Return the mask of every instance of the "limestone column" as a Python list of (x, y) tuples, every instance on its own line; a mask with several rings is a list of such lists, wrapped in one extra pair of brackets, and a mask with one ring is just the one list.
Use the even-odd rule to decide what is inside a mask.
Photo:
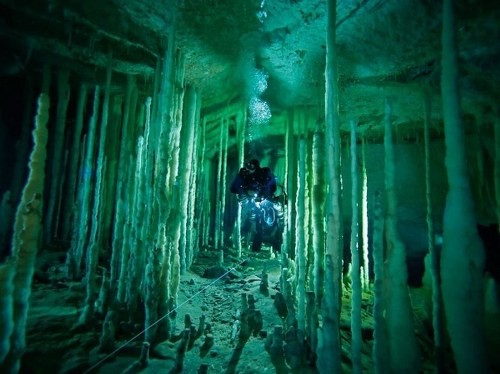
[(446, 321), (458, 372), (463, 373), (487, 373), (489, 366), (485, 349), (483, 320), (484, 308), (483, 280), (484, 258), (484, 249), (477, 233), (474, 204), (469, 180), (465, 150), (465, 140), (458, 81), (458, 53), (456, 43), (456, 29), (453, 0), (443, 0), (443, 7), (441, 85), (446, 151), (445, 165), (447, 172), (449, 189), (446, 200), (443, 225), (443, 244), (441, 260), (442, 289)]

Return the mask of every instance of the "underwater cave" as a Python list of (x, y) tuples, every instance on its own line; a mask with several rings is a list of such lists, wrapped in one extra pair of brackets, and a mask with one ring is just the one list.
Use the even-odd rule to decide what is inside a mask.
[[(492, 0), (20, 0), (0, 0), (0, 373), (329, 373), (500, 373), (500, 107), (500, 2)], [(275, 185), (270, 193), (234, 191), (236, 176), (253, 174), (255, 159)]]

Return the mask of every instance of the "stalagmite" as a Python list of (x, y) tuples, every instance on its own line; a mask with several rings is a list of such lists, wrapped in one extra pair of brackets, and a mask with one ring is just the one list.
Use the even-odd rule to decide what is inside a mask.
[(149, 353), (150, 347), (151, 345), (147, 342), (143, 342), (139, 359), (139, 363), (142, 368), (144, 368), (148, 366), (149, 358)]
[(309, 346), (311, 352), (316, 352), (318, 340), (317, 331), (319, 325), (318, 316), (318, 307), (314, 292), (310, 291), (306, 293), (307, 306), (306, 311), (307, 319), (306, 334)]
[(158, 314), (158, 305), (163, 296), (160, 288), (162, 264), (164, 266), (162, 248), (158, 246), (156, 246), (149, 250), (146, 267), (145, 268), (144, 280), (145, 324), (145, 341), (153, 345), (156, 341), (156, 334), (158, 326), (155, 324), (161, 316)]
[(395, 185), (395, 175), (394, 150), (392, 136), (392, 105), (387, 98), (385, 105), (385, 134), (384, 138), (385, 160), (386, 216), (385, 231), (387, 248), (386, 271), (385, 283), (388, 290), (387, 296), (386, 313), (387, 328), (389, 340), (390, 361), (390, 367), (393, 372), (403, 373), (420, 373), (420, 360), (417, 342), (414, 332), (413, 321), (407, 283), (406, 251), (397, 230), (397, 207)]
[[(10, 338), (10, 349), (4, 360), (0, 365), (0, 371), (6, 373), (18, 373), (20, 365), (20, 360), (26, 346), (25, 338), (27, 317), (36, 257), (39, 248), (42, 231), (42, 224), (41, 220), (43, 208), (42, 199), (44, 192), (46, 152), (48, 137), (47, 125), (49, 114), (49, 97), (42, 92), (38, 100), (38, 110), (35, 122), (35, 128), (33, 132), (34, 147), (31, 154), (29, 166), (29, 175), (20, 200), (16, 214), (12, 244), (12, 250), (15, 272), (13, 280), (13, 300), (12, 304), (13, 312), (12, 316), (13, 328)], [(11, 321), (1, 322), (7, 324)]]
[(358, 242), (359, 209), (358, 202), (358, 183), (357, 158), (356, 121), (350, 120), (351, 142), (351, 198), (352, 216), (350, 244), (351, 252), (351, 274), (352, 288), (351, 311), (351, 337), (352, 342), (351, 346), (352, 358), (352, 373), (362, 373), (361, 352), (362, 345), (361, 330), (361, 297), (360, 260)]
[(156, 286), (159, 297), (158, 304), (158, 314), (161, 319), (158, 323), (156, 339), (159, 341), (168, 339), (171, 335), (172, 326), (171, 325), (171, 319), (175, 318), (175, 316), (171, 314), (170, 318), (162, 318), (172, 312), (175, 302), (170, 292), (169, 284), (173, 273), (172, 264), (170, 263), (171, 257), (170, 249), (172, 249), (168, 244), (166, 236), (166, 224), (162, 224), (160, 227), (160, 234), (159, 239), (157, 242), (157, 247), (162, 249), (162, 253), (161, 276), (159, 282)]
[(305, 229), (304, 225), (305, 207), (306, 169), (305, 154), (305, 139), (301, 138), (298, 143), (299, 143), (298, 178), (297, 194), (296, 207), (296, 245), (295, 254), (297, 265), (297, 276), (296, 289), (295, 293), (297, 298), (297, 328), (303, 332), (305, 331), (306, 317), (305, 313), (306, 303), (305, 295), (306, 281), (306, 256), (307, 258), (304, 233)]
[(45, 217), (44, 230), (45, 241), (50, 242), (56, 234), (54, 224), (55, 220), (59, 213), (57, 210), (57, 202), (59, 198), (58, 194), (60, 186), (62, 183), (61, 179), (63, 174), (62, 163), (63, 159), (64, 143), (67, 110), (70, 96), (69, 71), (63, 70), (58, 72), (58, 99), (55, 132), (51, 138), (53, 142), (53, 152), (50, 159), (51, 163), (49, 168), (50, 174), (50, 188), (48, 196), (48, 204)]
[(143, 342), (139, 359), (131, 364), (131, 365), (121, 372), (121, 374), (135, 374), (140, 372), (149, 365), (149, 353), (150, 347), (151, 345), (147, 342)]
[(474, 203), (472, 197), (465, 154), (465, 143), (458, 80), (458, 54), (456, 44), (456, 29), (452, 0), (443, 0), (442, 53), (442, 67), (441, 84), (446, 151), (445, 165), (447, 172), (449, 188), (446, 201), (443, 224), (443, 245), (441, 260), (442, 289), (446, 321), (458, 372), (463, 373), (487, 373), (489, 366), (485, 350), (483, 318), (484, 310), (483, 278), (484, 252), (476, 227)]
[(431, 109), (431, 100), (429, 91), (425, 90), (424, 93), (424, 143), (425, 165), (426, 210), (427, 236), (427, 240), (430, 259), (430, 272), (432, 280), (432, 316), (434, 335), (434, 359), (438, 374), (444, 372), (443, 331), (441, 280), (439, 266), (439, 255), (434, 243), (434, 227), (433, 218), (431, 182), (430, 141)]
[(185, 329), (182, 333), (182, 335), (180, 343), (177, 349), (177, 354), (175, 362), (175, 366), (169, 373), (173, 374), (176, 373), (182, 373), (184, 368), (184, 361), (185, 355), (190, 338), (191, 333), (190, 329)]
[(89, 219), (90, 204), (92, 185), (92, 173), (94, 161), (94, 151), (96, 132), (97, 121), (99, 116), (100, 90), (99, 86), (96, 86), (94, 94), (93, 107), (92, 115), (89, 123), (87, 137), (85, 155), (81, 170), (83, 175), (83, 179), (78, 191), (78, 197), (77, 208), (73, 225), (73, 232), (70, 250), (67, 255), (66, 266), (67, 277), (72, 279), (81, 275), (81, 262), (84, 255), (87, 242)]
[(116, 338), (115, 319), (114, 313), (108, 313), (102, 325), (102, 330), (101, 335), (99, 339), (99, 345), (98, 350), (99, 352), (108, 353), (112, 352), (116, 346)]
[(374, 372), (377, 374), (384, 374), (389, 372), (389, 366), (387, 360), (389, 356), (388, 338), (385, 318), (386, 304), (384, 285), (385, 274), (384, 273), (384, 217), (382, 195), (379, 191), (375, 191), (374, 200), (373, 247), (374, 277), (374, 285), (373, 289), (374, 295), (373, 313), (374, 321), (374, 341), (372, 354), (374, 365)]
[(338, 80), (336, 63), (336, 0), (327, 0), (326, 67), (325, 73), (326, 85), (325, 108), (326, 123), (327, 173), (328, 192), (326, 202), (326, 226), (325, 285), (322, 309), (323, 324), (318, 334), (317, 367), (321, 373), (341, 373), (341, 344), (339, 322), (340, 318), (341, 298), (342, 250), (342, 233), (343, 229), (340, 203), (341, 199), (340, 168), (340, 141), (338, 111)]

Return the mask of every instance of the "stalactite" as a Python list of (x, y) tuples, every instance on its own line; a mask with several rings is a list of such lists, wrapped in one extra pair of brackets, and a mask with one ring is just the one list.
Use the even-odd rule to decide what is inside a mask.
[(101, 247), (101, 239), (100, 234), (103, 211), (101, 204), (101, 200), (103, 195), (104, 182), (106, 170), (106, 161), (105, 150), (107, 133), (111, 84), (111, 66), (109, 66), (107, 72), (106, 85), (102, 111), (99, 139), (96, 172), (96, 181), (94, 189), (94, 194), (92, 212), (92, 223), (89, 240), (89, 247), (87, 251), (85, 280), (86, 286), (86, 298), (84, 303), (84, 307), (80, 316), (79, 323), (83, 325), (87, 325), (93, 316), (96, 296), (96, 273)]
[(384, 374), (389, 372), (389, 367), (387, 359), (389, 355), (388, 339), (385, 316), (386, 306), (386, 300), (384, 286), (385, 273), (384, 268), (384, 216), (382, 198), (382, 194), (376, 190), (374, 198), (374, 207), (373, 240), (374, 284), (373, 290), (374, 294), (373, 314), (374, 322), (374, 341), (372, 354), (374, 365), (374, 372), (377, 374)]
[(296, 194), (297, 178), (297, 147), (295, 135), (294, 110), (290, 108), (288, 115), (286, 142), (286, 150), (287, 154), (286, 158), (287, 176), (286, 180), (287, 182), (287, 194), (288, 198), (287, 205), (289, 208), (287, 212), (288, 214), (286, 221), (286, 230), (285, 234), (282, 254), (293, 259), (294, 254), (292, 250), (295, 248), (295, 219), (294, 210), (291, 208), (294, 204)]
[(170, 149), (167, 173), (167, 187), (170, 191), (176, 184), (176, 180), (179, 170), (179, 157), (180, 133), (182, 125), (182, 121), (184, 90), (184, 58), (180, 50), (177, 50), (175, 59), (176, 65), (175, 76), (173, 82), (174, 82), (173, 105), (172, 120), (173, 120), (168, 142)]
[(363, 254), (362, 271), (363, 269), (362, 277), (363, 289), (368, 290), (370, 286), (369, 248), (368, 235), (369, 230), (368, 215), (368, 182), (366, 164), (365, 143), (365, 139), (363, 136), (362, 143), (362, 211), (362, 256)]
[(224, 137), (225, 121), (223, 120), (219, 127), (219, 147), (217, 163), (216, 191), (215, 208), (215, 217), (214, 240), (214, 246), (217, 251), (221, 249), (220, 237), (221, 233), (221, 220), (222, 222), (221, 212), (222, 200), (224, 196), (222, 189), (222, 181), (223, 159), (223, 147), (225, 136)]
[(146, 208), (144, 202), (149, 201), (147, 194), (150, 193), (148, 184), (151, 167), (148, 159), (151, 119), (151, 107), (152, 97), (147, 97), (145, 104), (145, 117), (144, 136), (139, 139), (139, 150), (137, 155), (136, 180), (138, 183), (136, 194), (133, 220), (131, 233), (130, 258), (128, 264), (128, 277), (126, 287), (126, 293), (127, 307), (130, 313), (135, 313), (137, 306), (137, 299), (145, 263), (144, 235), (146, 232), (144, 226), (146, 219)]
[[(64, 215), (65, 213), (61, 211), (62, 206), (63, 194), (63, 187), (67, 182), (66, 178), (67, 178), (64, 172), (60, 179), (60, 183), (57, 189), (57, 202), (55, 211), (57, 212), (53, 230), (54, 237), (61, 237), (60, 232), (60, 225), (61, 215)], [(68, 164), (69, 155), (68, 150), (65, 150), (64, 155), (62, 169), (63, 171), (67, 170)]]
[(52, 79), (52, 73), (50, 65), (44, 64), (43, 68), (42, 77), (42, 83), (41, 92), (45, 94), (50, 95), (50, 90)]
[(224, 119), (225, 124), (224, 137), (224, 142), (222, 150), (222, 159), (221, 182), (221, 196), (220, 219), (220, 230), (221, 240), (220, 242), (221, 248), (222, 251), (226, 245), (225, 240), (225, 233), (226, 229), (225, 220), (226, 200), (228, 195), (227, 186), (227, 169), (228, 147), (229, 134), (228, 130), (229, 124), (229, 118)]
[(314, 292), (317, 305), (317, 309), (320, 309), (323, 295), (324, 273), (324, 218), (324, 207), (325, 191), (324, 168), (325, 164), (324, 151), (324, 135), (318, 125), (313, 137), (312, 158), (313, 185), (312, 190), (312, 231), (313, 241), (312, 245), (314, 253)]
[[(178, 120), (177, 112), (183, 109), (176, 107), (178, 93), (175, 87), (184, 83), (177, 81), (176, 70), (175, 23), (173, 23), (169, 33), (167, 49), (158, 70), (161, 70), (154, 82), (159, 82), (160, 91), (155, 102), (158, 102), (158, 115), (153, 119), (156, 126), (156, 154), (155, 179), (159, 181), (152, 196), (154, 203), (152, 222), (149, 235), (156, 240), (151, 245), (161, 250), (160, 277), (158, 281), (150, 285), (152, 292), (157, 292), (158, 296), (155, 309), (150, 311), (158, 316), (165, 316), (172, 310), (173, 304), (172, 298), (176, 296), (176, 291), (172, 294), (172, 282), (178, 282), (179, 254), (176, 253), (177, 263), (172, 263), (174, 252), (186, 249), (178, 245), (179, 241), (176, 232), (180, 232), (181, 220), (175, 205), (181, 204), (180, 196), (184, 196), (184, 188), (173, 184), (177, 173), (172, 158), (179, 152), (175, 137), (180, 135), (181, 123), (175, 122)], [(171, 318), (163, 318), (155, 329), (155, 338), (159, 340), (168, 339), (172, 333)], [(155, 321), (150, 317), (146, 322), (146, 326)], [(185, 251), (182, 256), (185, 262)], [(184, 179), (180, 178), (182, 184)], [(159, 229), (155, 226), (160, 225)]]
[(110, 266), (110, 284), (112, 289), (112, 293), (116, 295), (117, 287), (117, 282), (119, 278), (120, 266), (126, 265), (126, 259), (124, 263), (120, 261), (123, 257), (122, 252), (124, 249), (124, 242), (123, 229), (126, 222), (126, 188), (125, 184), (131, 180), (131, 163), (128, 163), (129, 157), (133, 150), (129, 139), (132, 137), (133, 130), (130, 125), (134, 123), (131, 119), (131, 107), (136, 104), (133, 100), (133, 95), (135, 88), (135, 80), (131, 77), (127, 77), (127, 84), (125, 98), (124, 115), (122, 121), (122, 127), (120, 143), (119, 157), (117, 167), (117, 181), (114, 222), (112, 240), (112, 248)]
[[(171, 99), (173, 103), (172, 114), (173, 122), (168, 135), (170, 151), (168, 154), (167, 185), (167, 194), (170, 207), (168, 211), (169, 215), (166, 216), (171, 223), (167, 228), (167, 244), (171, 258), (170, 262), (171, 266), (171, 273), (170, 294), (176, 304), (178, 290), (180, 281), (181, 259), (179, 251), (179, 243), (181, 231), (181, 196), (182, 191), (179, 191), (179, 187), (176, 181), (179, 172), (180, 140), (182, 125), (184, 98), (184, 65), (182, 55), (178, 49), (176, 52), (176, 65), (174, 85), (176, 89)], [(181, 260), (185, 262), (185, 257)]]
[[(281, 266), (280, 287), (284, 295), (285, 277), (285, 270), (288, 259), (289, 246), (290, 240), (290, 230), (289, 228), (291, 224), (290, 218), (290, 210), (292, 209), (287, 209), (284, 213), (285, 218), (283, 227), (282, 240), (280, 264)], [(289, 145), (291, 140), (290, 137), (291, 130), (290, 129), (290, 123), (287, 123), (285, 134), (285, 167), (284, 180), (287, 185), (287, 190), (290, 186), (289, 181), (289, 157), (290, 149)], [(290, 199), (290, 194), (288, 194), (288, 199), (285, 203), (285, 206), (289, 207)]]
[[(132, 226), (136, 223), (137, 197), (140, 183), (142, 182), (142, 171), (143, 137), (139, 134), (143, 127), (145, 114), (145, 106), (141, 104), (139, 112), (136, 117), (135, 104), (136, 106), (138, 98), (135, 89), (133, 97), (133, 104), (131, 108), (131, 127), (137, 130), (133, 137), (131, 137), (129, 145), (131, 151), (128, 157), (129, 173), (132, 183), (126, 184), (125, 188), (126, 215), (125, 224), (123, 227), (122, 238), (123, 236), (120, 264), (120, 271), (119, 275), (116, 300), (121, 304), (124, 304), (126, 300), (126, 292), (128, 280), (128, 272), (131, 265), (128, 264), (134, 260), (132, 251), (133, 241), (132, 234), (136, 228)], [(135, 135), (139, 135), (136, 141)]]
[(163, 60), (168, 58), (167, 54), (162, 59), (159, 55), (156, 61), (155, 74), (153, 79), (152, 102), (151, 117), (153, 122), (158, 124), (154, 128), (153, 138), (159, 141), (160, 135), (165, 125), (167, 117), (163, 114), (165, 110), (170, 108), (170, 106), (166, 104), (169, 97), (165, 97), (165, 84), (169, 84), (168, 79), (161, 79), (169, 77), (168, 76)]
[[(122, 120), (123, 95), (120, 94), (111, 96), (110, 103), (109, 124), (107, 129), (106, 152), (107, 161), (104, 187), (101, 199), (105, 201), (113, 202), (117, 200), (118, 193), (117, 188), (122, 169), (118, 168), (120, 154), (121, 138), (124, 132)], [(112, 235), (115, 210), (114, 204), (110, 204), (103, 205), (101, 222), (100, 235), (102, 243), (111, 243), (113, 239)]]
[(49, 168), (51, 176), (50, 181), (50, 187), (48, 195), (48, 203), (44, 223), (44, 240), (50, 242), (57, 234), (54, 230), (54, 221), (59, 213), (57, 210), (58, 192), (59, 188), (62, 183), (61, 179), (63, 174), (62, 171), (62, 166), (64, 146), (64, 138), (65, 134), (67, 110), (70, 96), (69, 72), (65, 70), (61, 70), (58, 74), (58, 98), (55, 131), (51, 137), (53, 142), (53, 152), (51, 155), (51, 163)]
[(175, 40), (174, 25), (173, 23), (168, 38), (168, 47), (163, 58), (163, 63), (161, 67), (162, 72), (157, 76), (157, 80), (161, 80), (160, 87), (160, 91), (158, 95), (158, 119), (159, 123), (157, 148), (157, 166), (155, 179), (159, 181), (158, 185), (155, 191), (155, 214), (158, 218), (158, 222), (162, 223), (167, 221), (170, 213), (171, 198), (168, 195), (168, 190), (171, 186), (168, 183), (169, 179), (168, 174), (170, 171), (171, 165), (169, 161), (170, 149), (174, 145), (170, 143), (170, 135), (172, 131), (173, 123), (173, 105), (174, 88), (175, 48), (174, 44)]
[(429, 133), (431, 121), (431, 99), (429, 90), (424, 90), (424, 143), (425, 165), (426, 212), (427, 236), (428, 249), (430, 258), (430, 272), (432, 279), (432, 316), (434, 335), (434, 357), (437, 373), (443, 373), (445, 369), (444, 367), (443, 336), (442, 305), (441, 282), (439, 268), (439, 255), (437, 250), (434, 245), (434, 231), (432, 202), (430, 158), (430, 133)]
[[(133, 262), (135, 258), (132, 258), (131, 249), (133, 244), (132, 241), (132, 224), (135, 223), (135, 215), (137, 194), (141, 176), (141, 156), (143, 144), (143, 139), (141, 136), (138, 140), (137, 149), (137, 158), (135, 164), (135, 170), (134, 177), (131, 184), (132, 187), (128, 197), (126, 206), (127, 206), (126, 222), (123, 228), (123, 241), (120, 262), (120, 271), (118, 280), (117, 295), (116, 299), (120, 303), (125, 303), (126, 299), (126, 293), (128, 282), (128, 272), (130, 267), (129, 262)], [(132, 156), (129, 161), (133, 161)]]
[(299, 158), (298, 163), (298, 181), (296, 201), (295, 205), (296, 215), (296, 227), (295, 256), (297, 264), (297, 276), (296, 289), (295, 293), (297, 297), (297, 328), (303, 332), (305, 331), (306, 317), (305, 313), (306, 303), (305, 295), (306, 281), (306, 264), (307, 250), (305, 244), (305, 238), (304, 233), (305, 229), (304, 224), (305, 209), (306, 165), (305, 157), (306, 147), (305, 140), (303, 137), (298, 140), (298, 154)]
[(304, 219), (303, 223), (304, 231), (304, 244), (306, 251), (306, 267), (305, 271), (306, 283), (307, 290), (313, 289), (314, 263), (314, 253), (311, 249), (312, 223), (311, 205), (312, 197), (312, 173), (309, 171), (312, 169), (311, 162), (311, 155), (312, 151), (310, 137), (308, 129), (308, 123), (309, 117), (307, 114), (303, 126), (304, 126), (303, 133), (304, 133), (305, 145), (304, 176), (305, 180), (304, 191), (305, 191), (304, 198), (306, 203), (304, 205)]
[(207, 175), (206, 165), (207, 161), (205, 158), (206, 146), (206, 132), (207, 120), (205, 116), (202, 122), (202, 129), (200, 169), (200, 179), (199, 184), (200, 188), (198, 189), (197, 200), (200, 201), (200, 217), (202, 217), (200, 220), (200, 228), (202, 228), (201, 237), (201, 244), (202, 248), (206, 248), (208, 244), (208, 240), (209, 236), (208, 232), (209, 228), (209, 213), (206, 208), (209, 206), (208, 198), (207, 200), (206, 195), (208, 192), (208, 184), (206, 175)]
[[(16, 213), (12, 244), (13, 264), (15, 268), (15, 273), (12, 279), (13, 290), (12, 297), (12, 332), (10, 336), (10, 345), (8, 353), (0, 364), (0, 371), (6, 373), (15, 373), (19, 372), (21, 358), (26, 346), (26, 328), (33, 275), (34, 274), (36, 257), (40, 244), (40, 240), (42, 233), (42, 219), (46, 158), (46, 147), (48, 140), (47, 124), (49, 116), (49, 96), (43, 93), (38, 98), (38, 110), (35, 121), (35, 128), (33, 132), (34, 145), (29, 162), (29, 175), (25, 184)], [(7, 327), (10, 321), (1, 321)]]
[(181, 133), (181, 142), (182, 146), (180, 150), (180, 162), (184, 169), (179, 182), (179, 187), (181, 195), (181, 205), (180, 209), (181, 223), (181, 228), (179, 248), (180, 258), (180, 271), (183, 275), (187, 270), (189, 261), (187, 257), (188, 251), (186, 247), (188, 234), (187, 230), (190, 188), (189, 183), (192, 172), (194, 145), (194, 131), (196, 124), (195, 120), (196, 114), (196, 105), (197, 99), (195, 89), (189, 86), (186, 91), (186, 100), (183, 129)]
[[(246, 111), (242, 111), (244, 114), (242, 119), (238, 117), (237, 124), (238, 154), (238, 164), (239, 168), (243, 167), (245, 150), (245, 139)], [(242, 208), (239, 203), (237, 209), (236, 234), (236, 239), (237, 255), (240, 259), (242, 255), (241, 228), (242, 230)]]
[(350, 244), (351, 252), (351, 274), (352, 288), (351, 311), (351, 329), (352, 343), (351, 347), (352, 357), (352, 373), (362, 373), (361, 352), (362, 341), (361, 334), (361, 294), (360, 259), (358, 241), (359, 212), (358, 197), (358, 185), (357, 154), (356, 121), (350, 120), (351, 142), (351, 200), (352, 216)]
[(385, 153), (385, 173), (386, 203), (386, 227), (387, 259), (386, 263), (387, 269), (386, 283), (390, 290), (388, 294), (386, 319), (389, 339), (390, 361), (391, 370), (395, 372), (420, 373), (420, 358), (416, 338), (414, 332), (413, 320), (407, 284), (406, 251), (397, 230), (397, 207), (395, 183), (394, 149), (392, 137), (392, 105), (387, 98), (385, 105), (385, 117), (384, 121), (385, 127), (384, 145)]
[(336, 62), (336, 0), (327, 0), (326, 65), (325, 73), (326, 85), (326, 94), (325, 98), (326, 136), (327, 177), (328, 191), (326, 202), (326, 227), (325, 286), (322, 309), (323, 319), (323, 325), (319, 332), (318, 356), (317, 365), (320, 372), (341, 373), (341, 343), (339, 327), (340, 323), (341, 292), (342, 256), (342, 217), (340, 204), (341, 200), (340, 161), (340, 141), (338, 111), (338, 81)]
[[(36, 105), (36, 97), (35, 96), (32, 77), (29, 74), (25, 80), (25, 91), (22, 96), (24, 105), (21, 135), (20, 139), (16, 145), (16, 157), (15, 166), (13, 169), (12, 183), (10, 188), (11, 194), (11, 199), (14, 204), (18, 202), (26, 178), (29, 154), (30, 150), (30, 142), (32, 125), (34, 114), (34, 109)], [(13, 212), (8, 217), (9, 227), (13, 219)], [(4, 247), (0, 246), (0, 251)]]
[(78, 201), (77, 210), (73, 226), (73, 233), (71, 243), (71, 247), (66, 260), (66, 267), (67, 277), (71, 279), (80, 276), (81, 272), (81, 263), (84, 255), (87, 242), (89, 218), (89, 208), (92, 186), (92, 174), (94, 159), (94, 150), (99, 107), (100, 101), (100, 89), (97, 85), (95, 88), (93, 103), (93, 111), (89, 123), (86, 141), (86, 149), (81, 171), (83, 179), (78, 191)]
[(458, 80), (458, 54), (456, 44), (456, 27), (452, 0), (444, 0), (443, 5), (441, 90), (442, 94), (446, 152), (445, 164), (447, 172), (449, 189), (446, 200), (443, 223), (443, 245), (441, 256), (442, 291), (447, 325), (458, 373), (487, 373), (489, 367), (485, 349), (483, 320), (484, 308), (483, 280), (484, 252), (476, 227), (475, 212), (469, 181), (465, 150), (464, 128), (462, 118)]
[(200, 125), (201, 96), (197, 92), (196, 99), (197, 97), (194, 122), (193, 156), (192, 154), (192, 170), (190, 184), (188, 222), (187, 261), (187, 265), (191, 266), (199, 251), (199, 246), (200, 242), (199, 237), (199, 208), (201, 205), (197, 199), (198, 184), (200, 180), (198, 173), (199, 167), (200, 135)]

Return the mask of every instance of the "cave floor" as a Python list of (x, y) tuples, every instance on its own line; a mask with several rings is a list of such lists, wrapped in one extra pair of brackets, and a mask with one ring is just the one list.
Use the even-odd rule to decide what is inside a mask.
[[(202, 313), (210, 325), (214, 343), (209, 349), (204, 344), (204, 335), (197, 339), (191, 349), (186, 352), (183, 362), (183, 373), (198, 373), (202, 364), (208, 369), (207, 373), (237, 373), (241, 374), (266, 373), (317, 373), (305, 354), (299, 367), (290, 370), (285, 360), (273, 360), (265, 348), (266, 337), (273, 332), (275, 326), (284, 325), (274, 304), (275, 296), (279, 291), (280, 263), (278, 258), (273, 258), (269, 250), (247, 254), (243, 263), (230, 248), (225, 251), (224, 268), (227, 274), (219, 279), (215, 276), (210, 279), (202, 276), (217, 263), (217, 252), (209, 249), (199, 253), (190, 270), (181, 276), (176, 322), (176, 335), (184, 330), (184, 316), (189, 313), (196, 328)], [(97, 349), (102, 328), (102, 318), (94, 326), (83, 329), (73, 330), (80, 314), (85, 292), (81, 282), (68, 282), (53, 276), (49, 282), (34, 281), (27, 327), (27, 348), (22, 363), (21, 373), (121, 373), (125, 371), (140, 373), (167, 373), (182, 372), (175, 369), (177, 348), (181, 342), (166, 341), (151, 348), (148, 365), (144, 368), (131, 368), (138, 360), (144, 335), (140, 334), (142, 326), (133, 326), (129, 330), (119, 329), (116, 334), (116, 347), (112, 354), (99, 353)], [(239, 350), (233, 331), (237, 317), (242, 310), (242, 294), (253, 295), (256, 309), (262, 314), (262, 326)], [(373, 338), (372, 293), (363, 291), (362, 304), (362, 354), (363, 372), (373, 372), (372, 349)], [(345, 373), (351, 372), (350, 349), (350, 290), (344, 291), (341, 319), (342, 353), (342, 366)], [(432, 373), (432, 342), (428, 324), (417, 322), (416, 329), (423, 356), (423, 373)], [(425, 296), (414, 289), (412, 299), (417, 317), (424, 305), (419, 301)], [(262, 292), (260, 286), (264, 268), (268, 273), (268, 292)], [(52, 254), (53, 265), (48, 268), (47, 272), (58, 273), (58, 267), (64, 264)]]

